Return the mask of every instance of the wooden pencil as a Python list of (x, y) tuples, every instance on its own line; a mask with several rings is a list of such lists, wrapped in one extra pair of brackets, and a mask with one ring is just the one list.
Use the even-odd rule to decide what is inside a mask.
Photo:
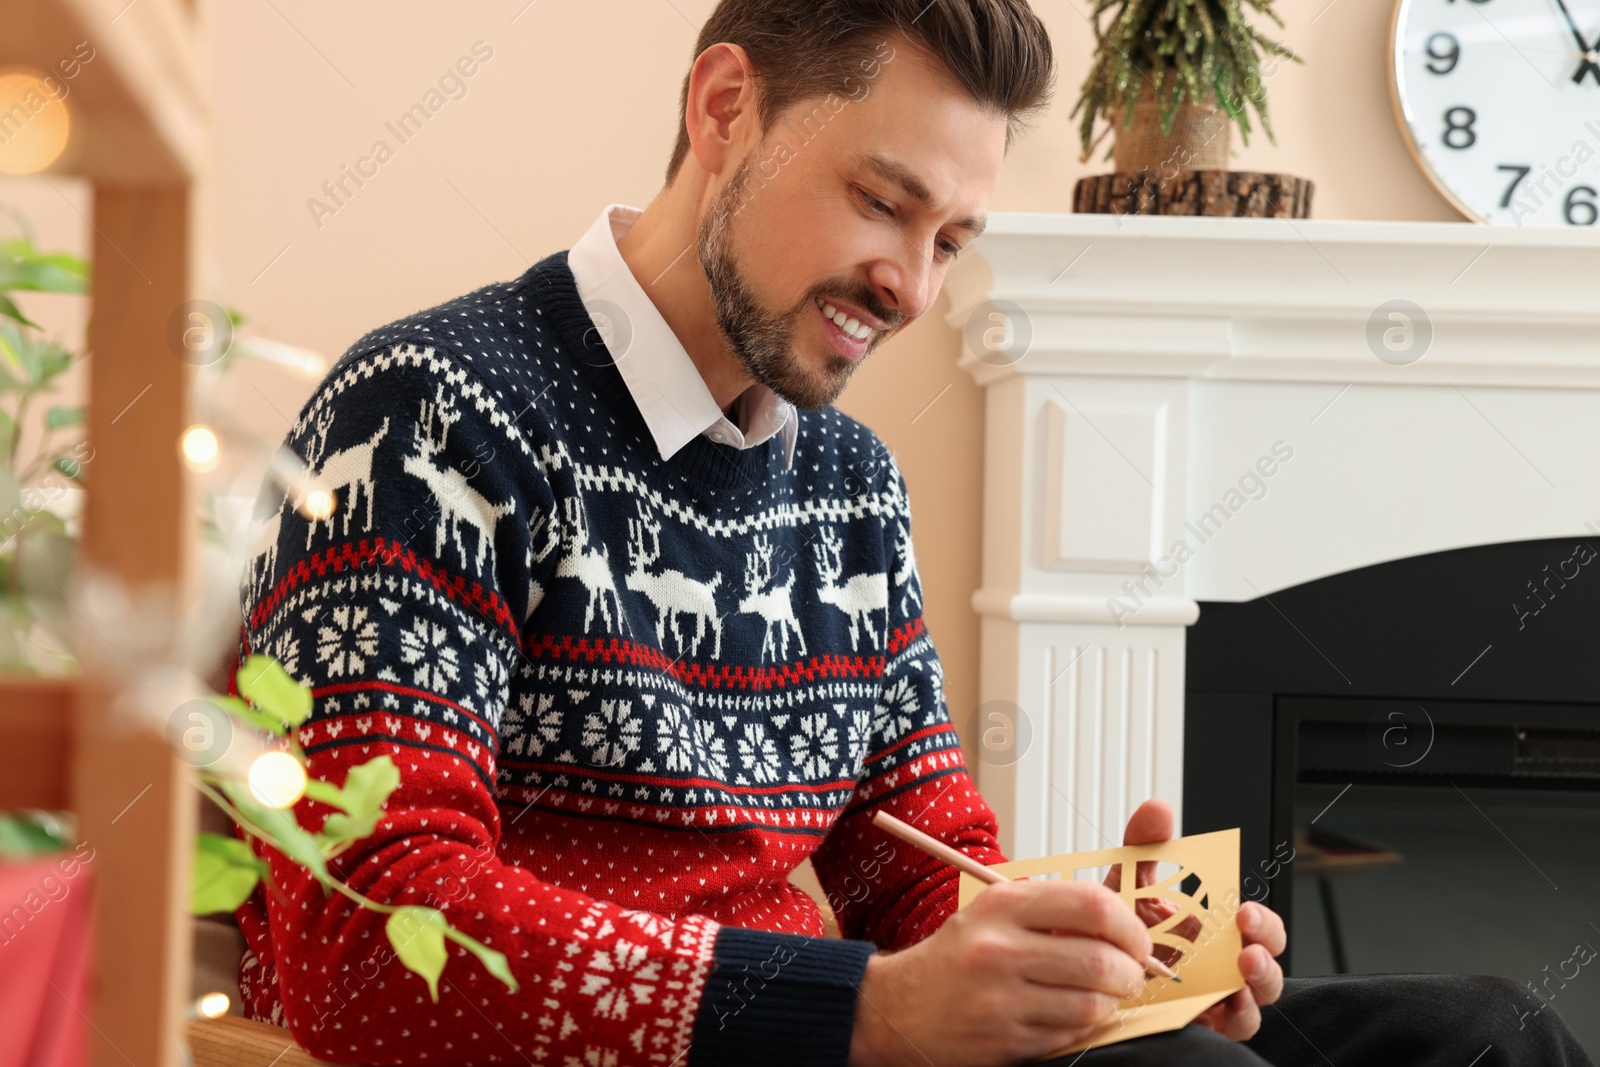
[[(968, 856), (882, 810), (873, 812), (872, 822), (883, 830), (985, 882), (991, 884), (1008, 880), (1006, 876), (980, 863)], [(1177, 982), (1183, 981), (1163, 963), (1152, 955), (1146, 958), (1145, 965), (1149, 976), (1165, 978)]]

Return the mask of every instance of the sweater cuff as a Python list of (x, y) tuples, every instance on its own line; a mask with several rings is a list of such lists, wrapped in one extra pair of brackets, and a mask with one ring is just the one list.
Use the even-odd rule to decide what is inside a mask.
[(856, 1014), (859, 985), (875, 946), (871, 941), (828, 939), (723, 925), (715, 936), (713, 968), (706, 980), (692, 1038), (691, 1067), (743, 1067), (756, 1062), (768, 1067), (846, 1065)]

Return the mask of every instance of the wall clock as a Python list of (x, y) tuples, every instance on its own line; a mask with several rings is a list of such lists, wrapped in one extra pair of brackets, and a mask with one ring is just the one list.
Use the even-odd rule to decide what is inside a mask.
[(1587, 227), (1600, 223), (1600, 0), (1396, 0), (1390, 31), (1389, 87), (1397, 121), (1415, 161), (1439, 192), (1469, 219), (1497, 225)]

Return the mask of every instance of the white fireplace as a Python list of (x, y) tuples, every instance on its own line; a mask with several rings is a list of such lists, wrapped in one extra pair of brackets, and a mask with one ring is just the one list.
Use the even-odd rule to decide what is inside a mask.
[[(974, 251), (949, 274), (950, 323), (966, 337), (962, 363), (987, 392), (982, 584), (972, 602), (982, 617), (978, 781), (1000, 818), (1006, 854), (1019, 858), (1118, 844), (1127, 815), (1148, 795), (1181, 804), (1186, 630), (1205, 601), (1244, 601), (1367, 564), (1472, 545), (1600, 532), (1600, 231), (1513, 229), (1454, 224), (995, 213)], [(1483, 650), (1462, 644), (1463, 671)]]

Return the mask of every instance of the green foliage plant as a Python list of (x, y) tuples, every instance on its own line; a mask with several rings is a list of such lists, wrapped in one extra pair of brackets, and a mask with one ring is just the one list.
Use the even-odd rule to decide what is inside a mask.
[[(47, 586), (64, 590), (75, 545), (64, 520), (48, 508), (24, 503), (22, 486), (43, 481), (53, 482), (46, 492), (80, 484), (92, 453), (79, 431), (85, 419), (82, 405), (49, 404), (62, 376), (84, 356), (51, 337), (21, 310), (13, 294), (35, 292), (82, 295), (88, 292), (90, 273), (88, 262), (70, 254), (39, 251), (23, 218), (11, 211), (17, 234), (0, 240), (0, 670), (38, 674), (39, 649), (25, 647), (37, 623), (53, 633), (62, 646), (71, 644), (64, 614), (47, 610), (49, 602), (60, 595)], [(42, 438), (24, 455), (21, 448), (26, 416), (38, 405), (45, 403)]]
[(1132, 127), (1134, 106), (1146, 91), (1153, 93), (1159, 108), (1162, 135), (1170, 135), (1178, 108), (1184, 104), (1221, 108), (1239, 126), (1245, 145), (1251, 128), (1247, 108), (1253, 106), (1269, 139), (1276, 143), (1268, 115), (1261, 54), (1303, 62), (1292, 50), (1262, 34), (1247, 18), (1246, 5), (1283, 27), (1283, 22), (1272, 8), (1275, 0), (1095, 0), (1091, 18), (1097, 37), (1095, 56), (1072, 115), (1082, 114), (1079, 131), (1085, 160), (1092, 149), (1092, 131), (1097, 118), (1123, 112), (1123, 129)]

